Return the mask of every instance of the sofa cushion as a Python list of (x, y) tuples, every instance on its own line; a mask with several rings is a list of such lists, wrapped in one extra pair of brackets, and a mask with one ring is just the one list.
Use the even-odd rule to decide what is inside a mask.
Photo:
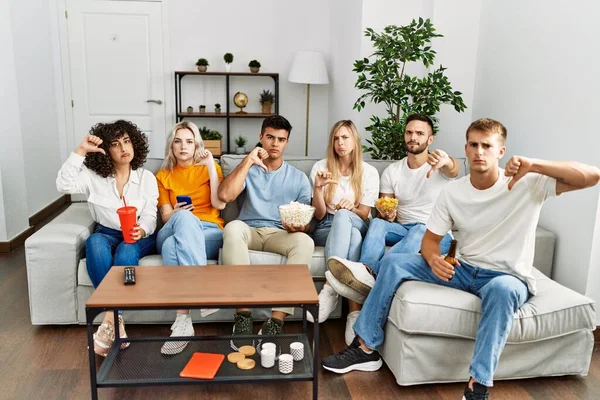
[[(252, 265), (267, 264), (286, 264), (288, 258), (278, 254), (266, 252), (249, 250), (250, 260)], [(324, 256), (324, 247), (317, 246), (314, 251), (310, 271), (312, 278), (324, 279), (325, 268), (326, 268)], [(93, 286), (88, 274), (86, 264), (86, 259), (82, 257), (79, 261), (77, 273), (78, 277), (77, 281), (78, 285), (87, 286)], [(143, 257), (139, 262), (139, 266), (158, 266), (162, 265), (162, 256), (158, 254)], [(221, 259), (221, 254), (219, 254), (219, 260), (209, 260), (206, 262), (210, 265), (222, 264)]]
[[(402, 284), (397, 291), (393, 300), (388, 320), (400, 330), (410, 334), (419, 334), (474, 339), (481, 315), (481, 301), (477, 296), (458, 290), (428, 283), (410, 281)], [(515, 316), (514, 324), (508, 338), (509, 343), (533, 342), (570, 334), (580, 330), (595, 330), (595, 312), (594, 301), (553, 281), (534, 268), (534, 275), (538, 281), (538, 294), (530, 298)]]

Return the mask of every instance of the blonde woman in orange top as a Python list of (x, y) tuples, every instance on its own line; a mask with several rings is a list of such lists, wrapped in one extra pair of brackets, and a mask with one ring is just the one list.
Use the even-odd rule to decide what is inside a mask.
[[(167, 140), (165, 158), (161, 168), (156, 175), (159, 191), (158, 206), (163, 226), (157, 235), (157, 247), (163, 258), (163, 265), (206, 265), (208, 259), (216, 259), (223, 242), (222, 235), (224, 221), (220, 216), (220, 211), (227, 205), (216, 197), (219, 185), (223, 178), (220, 166), (215, 162), (211, 153), (205, 148), (197, 126), (190, 122), (185, 121), (175, 124)], [(172, 332), (171, 337), (179, 337), (194, 336), (194, 331), (189, 310), (178, 310), (176, 319), (171, 328)], [(186, 347), (188, 342), (177, 342), (171, 341), (164, 344), (160, 352), (169, 355), (178, 354)], [(191, 204), (176, 201), (178, 196), (188, 196), (191, 200)]]

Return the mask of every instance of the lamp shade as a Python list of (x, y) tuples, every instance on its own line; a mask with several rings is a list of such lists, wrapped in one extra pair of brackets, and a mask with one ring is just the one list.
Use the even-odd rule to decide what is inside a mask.
[(301, 50), (296, 53), (292, 63), (288, 78), (290, 82), (306, 84), (328, 84), (329, 82), (324, 56), (320, 52), (314, 51), (309, 51)]

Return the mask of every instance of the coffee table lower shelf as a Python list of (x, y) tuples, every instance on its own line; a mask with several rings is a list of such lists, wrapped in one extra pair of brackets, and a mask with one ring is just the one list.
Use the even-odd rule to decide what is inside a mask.
[[(275, 336), (255, 336), (247, 339), (257, 345), (259, 341), (276, 343), (278, 350), (278, 354), (290, 353), (289, 346), (291, 342), (303, 342), (305, 351), (303, 359), (299, 361), (294, 361), (293, 371), (289, 374), (284, 374), (279, 372), (277, 360), (272, 368), (262, 368), (259, 352), (249, 358), (256, 360), (256, 365), (253, 369), (245, 370), (239, 369), (236, 364), (230, 363), (226, 356), (233, 351), (230, 346), (231, 336), (215, 336), (203, 337), (197, 336), (189, 338), (189, 344), (181, 353), (174, 355), (161, 355), (161, 348), (166, 340), (177, 341), (169, 338), (134, 338), (122, 340), (131, 344), (128, 348), (122, 349), (115, 343), (97, 373), (97, 387), (104, 387), (145, 386), (149, 385), (225, 383), (230, 382), (254, 382), (286, 380), (290, 381), (313, 380), (313, 355), (306, 334), (283, 334)], [(225, 355), (225, 359), (219, 368), (213, 380), (182, 378), (178, 375), (188, 362), (194, 352), (217, 353)]]

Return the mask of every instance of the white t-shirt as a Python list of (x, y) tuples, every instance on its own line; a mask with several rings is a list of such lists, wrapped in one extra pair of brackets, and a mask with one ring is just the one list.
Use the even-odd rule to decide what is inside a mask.
[[(377, 169), (363, 161), (362, 195), (359, 203), (373, 208), (373, 206), (378, 197), (379, 181), (379, 175)], [(327, 212), (331, 214), (335, 214), (335, 205), (339, 203), (342, 199), (347, 199), (355, 203), (355, 194), (350, 182), (350, 177), (341, 176), (338, 181), (331, 203), (326, 205)], [(317, 172), (327, 170), (327, 160), (323, 159), (314, 164), (311, 170), (310, 177), (313, 188)], [(327, 193), (323, 190), (323, 194)]]
[[(111, 176), (104, 178), (89, 169), (83, 163), (86, 158), (72, 152), (59, 171), (56, 182), (57, 188), (61, 193), (86, 195), (89, 208), (94, 221), (106, 227), (117, 230), (121, 230), (117, 209), (123, 206), (123, 202), (117, 191), (115, 178)], [(137, 207), (138, 225), (145, 231), (147, 236), (152, 234), (156, 230), (157, 220), (158, 189), (155, 176), (149, 171), (142, 168), (131, 171), (129, 178), (123, 189), (123, 194), (128, 205)]]
[(414, 169), (409, 168), (408, 163), (407, 157), (390, 165), (385, 169), (381, 177), (380, 192), (389, 194), (393, 193), (398, 200), (397, 213), (396, 221), (402, 224), (413, 223), (427, 223), (430, 214), (434, 204), (441, 190), (448, 182), (453, 180), (453, 178), (449, 178), (437, 171), (433, 173), (430, 178), (425, 177), (431, 168), (428, 163), (424, 163), (421, 167)]
[(527, 282), (530, 293), (536, 294), (536, 283), (532, 273), (536, 229), (541, 208), (545, 200), (556, 195), (556, 179), (535, 173), (529, 173), (519, 180), (509, 192), (508, 184), (512, 177), (505, 177), (503, 169), (499, 169), (499, 178), (493, 186), (485, 190), (478, 190), (472, 186), (469, 175), (445, 186), (440, 194), (427, 224), (427, 229), (438, 235), (444, 235), (453, 225), (458, 232), (456, 236), (460, 258), (474, 266), (511, 274), (523, 279)]

